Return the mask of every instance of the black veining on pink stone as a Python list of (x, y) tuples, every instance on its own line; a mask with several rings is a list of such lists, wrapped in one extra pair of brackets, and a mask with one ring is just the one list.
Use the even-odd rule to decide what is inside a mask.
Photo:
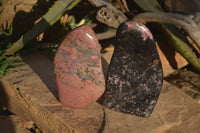
[[(143, 117), (149, 117), (153, 110), (155, 106), (160, 93), (162, 87), (163, 77), (163, 73), (161, 63), (159, 57), (154, 40), (148, 38), (144, 39), (143, 32), (140, 28), (138, 31), (138, 27), (128, 27), (127, 22), (120, 25), (118, 29), (117, 34), (115, 45), (115, 49), (111, 60), (108, 72), (106, 83), (106, 90), (104, 94), (103, 101), (104, 106), (111, 109), (129, 114), (135, 115)], [(131, 23), (129, 20), (129, 25)]]

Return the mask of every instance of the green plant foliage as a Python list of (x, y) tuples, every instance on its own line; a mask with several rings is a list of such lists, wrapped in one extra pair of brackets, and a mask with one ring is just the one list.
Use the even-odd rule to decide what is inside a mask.
[[(6, 51), (5, 46), (2, 45), (6, 43), (4, 41), (0, 41), (0, 75), (6, 75), (8, 71), (17, 70), (13, 67), (23, 64), (24, 64), (24, 63), (20, 61), (18, 57), (11, 56), (11, 57), (6, 56), (5, 53)], [(2, 34), (8, 37), (12, 35), (13, 31), (13, 25), (11, 24), (9, 28), (2, 26), (0, 26), (0, 35)], [(0, 13), (1, 14), (3, 10), (1, 10)], [(7, 41), (6, 45), (8, 43)], [(1, 5), (1, 0), (0, 3)], [(9, 32), (6, 32), (7, 31)]]
[(66, 24), (71, 28), (69, 29), (74, 29), (82, 25), (86, 24), (87, 25), (91, 23), (92, 22), (91, 18), (90, 20), (88, 16), (87, 18), (87, 16), (82, 19), (79, 23), (76, 23), (75, 17), (74, 16), (70, 16), (69, 18), (69, 22)]
[(2, 34), (7, 36), (11, 36), (13, 32), (13, 25), (11, 24), (9, 29), (8, 30), (8, 34), (7, 32), (4, 32), (8, 29), (7, 28), (5, 28), (2, 26), (0, 26), (0, 33), (2, 33)]
[(5, 52), (5, 50), (0, 50), (0, 75), (6, 75), (8, 71), (16, 70), (16, 68), (13, 68), (16, 66), (24, 64), (24, 63), (20, 61), (18, 57), (8, 57), (4, 54)]

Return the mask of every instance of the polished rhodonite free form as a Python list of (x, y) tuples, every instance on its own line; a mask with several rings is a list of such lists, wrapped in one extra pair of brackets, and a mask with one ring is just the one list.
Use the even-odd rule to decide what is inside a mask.
[(108, 72), (106, 82), (106, 90), (104, 96), (103, 103), (106, 107), (111, 109), (129, 114), (135, 115), (143, 117), (149, 117), (153, 110), (155, 106), (161, 90), (163, 79), (163, 75), (161, 63), (159, 57), (153, 37), (151, 33), (148, 28), (144, 25), (138, 22), (134, 21), (129, 21), (120, 25), (117, 31), (115, 45), (114, 43), (115, 48), (110, 64)]
[(54, 62), (55, 66), (54, 69), (56, 77), (57, 87), (58, 85), (58, 92), (61, 103), (72, 107), (81, 108), (88, 106), (94, 102), (104, 93), (105, 87), (105, 83), (104, 76), (102, 70), (101, 58), (100, 53), (100, 46), (93, 30), (87, 25), (84, 25), (77, 28), (68, 34), (64, 39), (58, 49), (55, 56)]

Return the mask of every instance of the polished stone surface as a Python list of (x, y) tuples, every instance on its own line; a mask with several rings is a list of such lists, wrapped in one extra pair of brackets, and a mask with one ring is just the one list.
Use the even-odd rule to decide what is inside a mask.
[(83, 108), (88, 106), (93, 103), (104, 93), (105, 87), (105, 82), (103, 73), (102, 68), (100, 50), (100, 46), (93, 30), (87, 25), (84, 25), (77, 28), (68, 34), (64, 39), (58, 49), (55, 56), (54, 62), (55, 66), (54, 70), (56, 75), (56, 82), (57, 82), (59, 98), (62, 104), (78, 108)]
[(110, 64), (106, 81), (106, 91), (104, 95), (104, 99), (103, 103), (106, 107), (116, 111), (122, 112), (143, 117), (149, 117), (153, 110), (156, 104), (157, 100), (159, 96), (162, 85), (163, 77), (162, 67), (153, 37), (151, 33), (146, 26), (134, 21), (128, 21), (128, 22), (121, 24), (118, 29), (116, 37), (115, 48)]

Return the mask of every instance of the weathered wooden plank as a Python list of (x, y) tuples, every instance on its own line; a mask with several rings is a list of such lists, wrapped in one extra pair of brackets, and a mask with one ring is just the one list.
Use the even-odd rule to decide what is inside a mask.
[[(33, 70), (31, 65), (34, 65), (29, 62), (31, 64), (17, 67), (17, 71), (12, 72), (7, 76), (1, 76), (0, 79), (0, 100), (0, 104), (3, 104), (7, 106), (9, 110), (27, 120), (31, 120), (35, 122), (38, 127), (43, 131), (49, 133), (53, 132), (54, 133), (59, 133), (63, 132), (68, 133), (74, 132), (89, 133), (93, 133), (97, 132), (101, 127), (102, 122), (104, 113), (102, 106), (97, 103), (95, 103), (88, 107), (83, 109), (77, 109), (62, 105), (60, 103), (55, 96), (58, 94), (51, 94), (56, 91), (55, 85), (51, 85), (54, 87), (54, 90), (49, 90), (44, 81), (44, 79), (41, 79)], [(55, 80), (53, 72), (51, 68), (53, 66), (44, 61), (45, 57), (40, 55), (36, 55), (36, 60), (31, 60), (42, 73), (46, 73), (45, 78), (48, 78), (49, 82), (55, 83), (54, 80)], [(28, 58), (23, 60), (26, 61), (33, 57)], [(42, 67), (44, 69), (39, 69)], [(47, 73), (52, 73), (48, 75)], [(47, 70), (43, 72), (43, 70)]]

